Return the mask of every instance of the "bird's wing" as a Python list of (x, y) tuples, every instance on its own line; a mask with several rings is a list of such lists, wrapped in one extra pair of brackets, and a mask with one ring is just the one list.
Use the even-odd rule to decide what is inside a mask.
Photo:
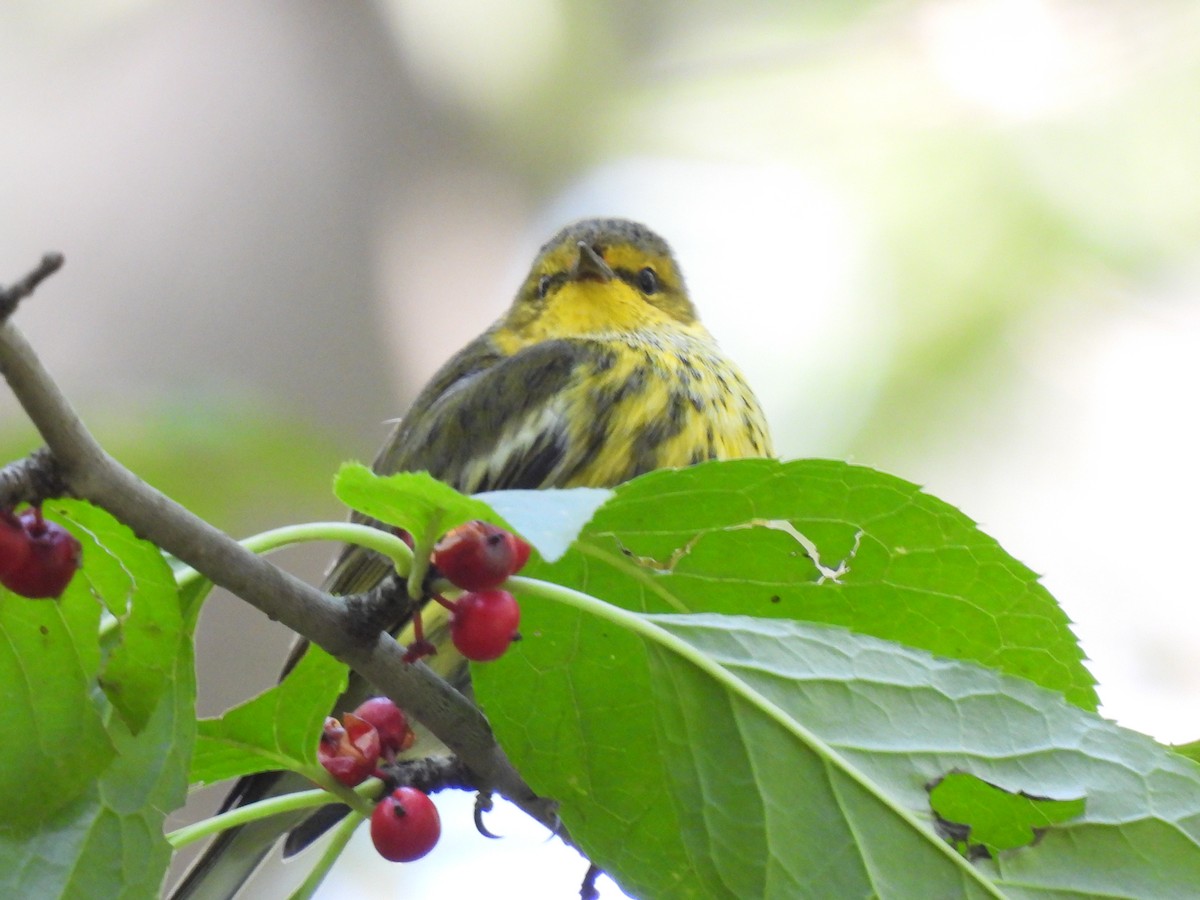
[[(383, 475), (404, 471), (425, 471), (466, 492), (548, 486), (567, 449), (564, 433), (546, 412), (588, 354), (586, 346), (570, 341), (547, 341), (508, 356), (500, 354), (485, 334), (442, 368), (419, 395), (408, 415), (398, 424), (374, 461), (373, 469)], [(231, 896), (252, 873), (285, 829), (290, 831), (284, 854), (300, 851), (345, 812), (343, 808), (325, 816), (285, 815), (224, 831), (200, 857), (171, 896), (176, 900)], [(377, 554), (352, 545), (344, 547), (326, 578), (325, 589), (336, 595), (372, 589), (390, 570), (390, 563)], [(290, 773), (267, 772), (238, 779), (222, 810), (305, 787), (304, 780)], [(353, 710), (370, 692), (369, 684), (354, 674), (335, 711)], [(289, 671), (306, 649), (307, 641), (296, 641), (283, 672)], [(395, 622), (393, 631), (404, 628), (410, 615)], [(445, 632), (444, 621), (433, 626)], [(357, 514), (356, 521), (370, 521)]]
[[(549, 487), (568, 450), (566, 430), (556, 421), (555, 401), (589, 353), (585, 344), (561, 340), (543, 342), (507, 357), (496, 352), (485, 334), (437, 374), (415, 402), (407, 416), (398, 423), (372, 465), (381, 474), (422, 470), (464, 492)], [(346, 546), (327, 575), (326, 589), (333, 594), (348, 594), (370, 589), (385, 576), (391, 565), (379, 555), (359, 547)]]

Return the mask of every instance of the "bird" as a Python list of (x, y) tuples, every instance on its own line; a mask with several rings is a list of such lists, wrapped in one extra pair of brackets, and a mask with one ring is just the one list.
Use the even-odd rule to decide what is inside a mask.
[[(772, 444), (761, 405), (736, 365), (726, 356), (700, 320), (669, 244), (645, 225), (621, 218), (590, 218), (565, 226), (540, 248), (508, 311), (437, 371), (393, 429), (374, 460), (372, 469), (381, 474), (423, 471), (466, 494), (500, 490), (615, 486), (654, 469), (686, 467), (703, 461), (773, 456)], [(285, 854), (303, 847), (345, 811), (332, 807), (312, 815), (278, 816), (222, 832), (191, 867), (171, 896), (177, 900), (232, 897), (286, 831)], [(360, 547), (344, 547), (326, 577), (325, 590), (338, 596), (374, 588), (393, 569), (389, 560)], [(240, 779), (223, 809), (283, 792), (311, 787), (293, 773), (264, 773)], [(466, 663), (448, 644), (445, 627), (426, 632), (439, 646), (435, 669), (458, 686), (467, 688)], [(369, 693), (369, 687), (353, 680), (338, 709), (351, 709)], [(408, 618), (395, 623), (394, 634), (411, 623)]]

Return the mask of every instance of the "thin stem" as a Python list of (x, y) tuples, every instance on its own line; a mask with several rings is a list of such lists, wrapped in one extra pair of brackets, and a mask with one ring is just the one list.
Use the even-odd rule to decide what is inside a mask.
[[(282, 813), (328, 805), (331, 801), (330, 793), (323, 787), (269, 798), (235, 808), (168, 833), (165, 837), (175, 850), (227, 829)], [(377, 779), (370, 779), (357, 789), (366, 797), (378, 793), (381, 782)]]
[(428, 573), (432, 551), (438, 537), (442, 533), (441, 524), (442, 515), (439, 513), (434, 515), (428, 523), (425, 534), (419, 535), (415, 534), (411, 536), (414, 542), (413, 555), (413, 563), (408, 575), (407, 589), (410, 597), (422, 597), (424, 581)]
[(374, 798), (377, 793), (380, 782), (376, 779), (369, 779), (365, 784), (375, 783), (375, 790), (370, 793), (370, 799), (359, 793), (360, 788), (350, 788), (338, 781), (322, 767), (318, 767), (313, 770), (301, 773), (316, 783), (328, 793), (334, 795), (338, 801), (344, 803), (364, 815), (369, 816), (374, 808)]
[(665, 646), (691, 662), (706, 668), (710, 663), (708, 657), (687, 643), (643, 616), (613, 605), (586, 593), (559, 585), (523, 576), (509, 577), (506, 583), (513, 591), (543, 598), (575, 608), (602, 619), (610, 621), (639, 636)]
[(332, 836), (320, 859), (309, 873), (305, 880), (291, 896), (289, 900), (308, 900), (312, 898), (357, 829), (365, 821), (363, 817), (351, 814), (339, 823), (333, 831)]
[[(324, 541), (354, 544), (373, 550), (391, 559), (400, 575), (406, 577), (412, 563), (412, 551), (399, 537), (375, 527), (351, 522), (316, 522), (283, 526), (257, 534), (239, 541), (244, 548), (259, 556), (287, 546), (305, 542)], [(194, 568), (186, 567), (176, 571), (176, 583), (181, 589), (189, 586), (203, 575)]]

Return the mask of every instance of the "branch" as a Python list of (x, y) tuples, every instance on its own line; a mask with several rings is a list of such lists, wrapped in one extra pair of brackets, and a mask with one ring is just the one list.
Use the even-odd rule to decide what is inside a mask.
[(0, 371), (48, 446), (25, 464), (6, 470), (0, 478), (0, 498), (28, 490), (33, 497), (69, 493), (105, 509), (139, 535), (188, 564), (212, 581), (339, 658), (429, 728), (476, 776), (478, 783), (498, 792), (554, 832), (563, 834), (551, 801), (537, 796), (526, 784), (499, 747), (483, 714), (465, 697), (423, 665), (405, 664), (403, 648), (386, 632), (362, 633), (361, 617), (338, 598), (325, 594), (241, 547), (234, 540), (145, 483), (110, 457), (91, 435), (20, 332), (3, 317), (61, 265), (61, 257), (48, 256), (24, 280), (0, 293)]
[(0, 321), (6, 320), (16, 309), (22, 299), (31, 295), (41, 282), (59, 270), (65, 262), (61, 253), (49, 252), (44, 255), (40, 263), (20, 281), (0, 291)]
[(386, 790), (391, 790), (400, 786), (411, 786), (428, 793), (449, 789), (478, 792), (487, 789), (479, 784), (473, 772), (454, 756), (437, 756), (405, 760), (381, 766), (380, 771), (385, 777)]
[(47, 498), (66, 496), (71, 494), (50, 451), (43, 447), (36, 450), (27, 457), (10, 463), (0, 469), (0, 509), (9, 509), (23, 502), (37, 505)]

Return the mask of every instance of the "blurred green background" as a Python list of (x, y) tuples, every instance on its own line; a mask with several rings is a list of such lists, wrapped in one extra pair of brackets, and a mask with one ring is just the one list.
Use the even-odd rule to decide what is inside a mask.
[[(327, 489), (340, 459), (367, 459), (433, 368), (500, 314), (538, 245), (566, 221), (597, 213), (641, 218), (673, 242), (704, 318), (762, 396), (782, 455), (841, 457), (913, 479), (963, 509), (1040, 573), (1077, 623), (1110, 717), (1168, 741), (1200, 738), (1200, 600), (1190, 564), (1200, 543), (1197, 408), (1200, 349), (1200, 4), (1031, 0), (854, 3), (404, 0), (387, 2), (120, 0), (52, 4), (12, 0), (0, 6), (0, 100), (9, 137), (0, 146), (0, 281), (18, 277), (47, 249), (63, 250), (69, 263), (20, 314), (19, 322), (107, 447), (136, 471), (219, 526), (239, 535), (285, 522), (341, 516)], [(431, 895), (448, 877), (465, 897), (477, 877), (490, 896), (570, 897), (583, 866), (506, 819), (508, 842), (483, 842), (451, 800), (442, 812), (463, 826), (428, 863), (395, 868), (362, 851), (324, 896)], [(212, 713), (272, 681), (289, 636), (228, 597), (211, 600), (200, 633), (202, 711)], [(0, 397), (0, 447), (15, 457), (37, 443), (10, 397)], [(317, 579), (328, 554), (322, 549), (285, 558), (298, 573)]]

